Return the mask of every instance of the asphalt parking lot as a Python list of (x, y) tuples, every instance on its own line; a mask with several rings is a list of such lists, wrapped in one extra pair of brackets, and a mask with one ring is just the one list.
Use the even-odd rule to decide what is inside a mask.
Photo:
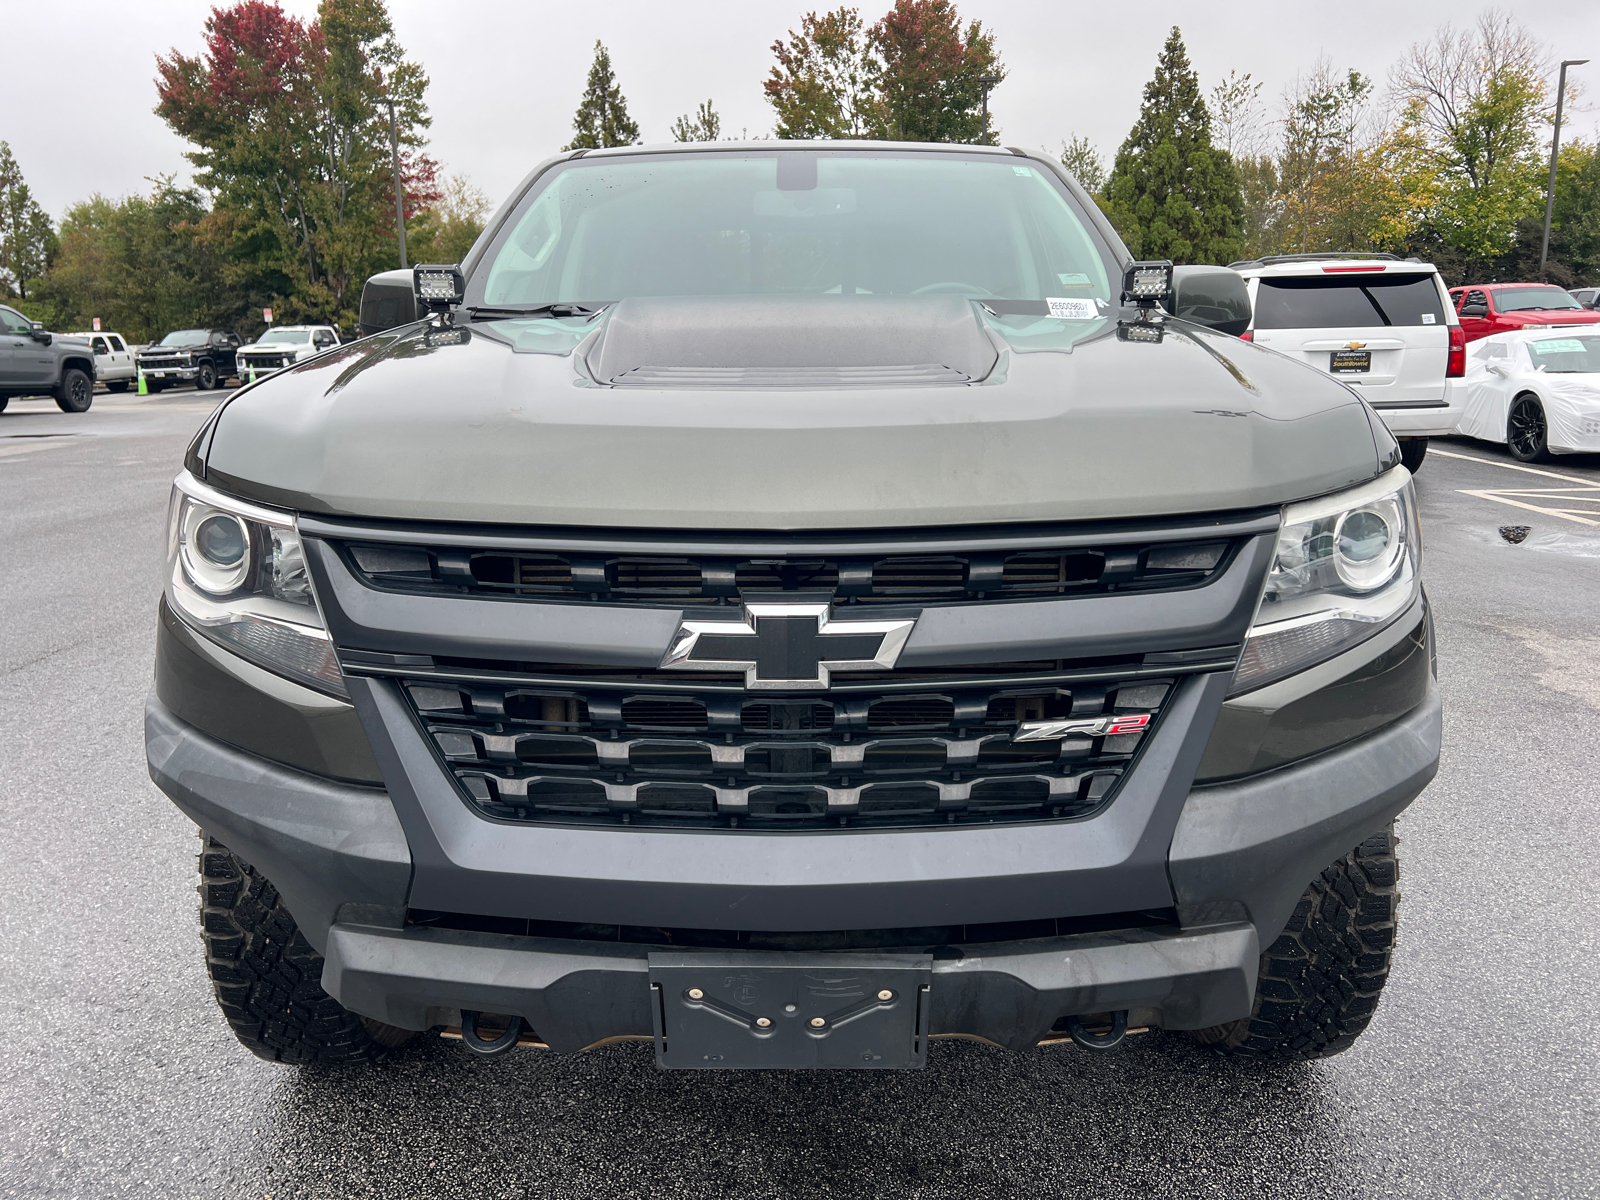
[[(1146, 1034), (1098, 1057), (1066, 1046), (1015, 1055), (975, 1043), (939, 1042), (924, 1073), (660, 1074), (647, 1044), (621, 1044), (570, 1059), (529, 1050), (486, 1062), (429, 1038), (379, 1068), (337, 1074), (263, 1064), (238, 1047), (212, 1004), (197, 935), (193, 828), (146, 778), (140, 720), (149, 681), (166, 494), (187, 439), (220, 396), (186, 391), (98, 398), (88, 414), (60, 414), (50, 401), (14, 401), (0, 420), (0, 705), (5, 731), (0, 797), (0, 1197), (500, 1198), (613, 1197), (1545, 1197), (1600, 1196), (1600, 887), (1600, 457), (1521, 469), (1497, 446), (1439, 441), (1418, 474), (1446, 709), (1444, 765), (1434, 786), (1402, 818), (1402, 935), (1394, 973), (1372, 1028), (1350, 1053), (1315, 1064), (1271, 1068), (1222, 1060), (1180, 1035)], [(1533, 530), (1513, 547), (1496, 530), (1515, 523)]]

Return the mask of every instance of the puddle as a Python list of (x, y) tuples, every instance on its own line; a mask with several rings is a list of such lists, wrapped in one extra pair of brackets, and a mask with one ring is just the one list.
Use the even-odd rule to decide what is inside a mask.
[(1593, 532), (1540, 529), (1536, 525), (1520, 544), (1513, 545), (1502, 538), (1497, 527), (1472, 527), (1466, 531), (1473, 540), (1493, 544), (1507, 550), (1554, 553), (1583, 558), (1600, 558), (1600, 529)]

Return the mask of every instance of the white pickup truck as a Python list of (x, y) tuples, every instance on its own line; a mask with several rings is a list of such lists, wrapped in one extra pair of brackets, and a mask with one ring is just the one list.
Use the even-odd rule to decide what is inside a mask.
[(293, 325), (268, 328), (255, 342), (240, 348), (237, 355), (238, 371), (241, 381), (246, 382), (295, 364), (341, 344), (337, 331), (331, 326)]
[(106, 384), (108, 390), (115, 393), (126, 392), (138, 375), (132, 349), (125, 341), (122, 336), (114, 333), (88, 331), (67, 335), (90, 342), (94, 354), (97, 380)]

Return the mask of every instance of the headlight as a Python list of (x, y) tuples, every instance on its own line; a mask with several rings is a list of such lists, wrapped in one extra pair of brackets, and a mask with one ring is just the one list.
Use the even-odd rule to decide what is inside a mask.
[(1373, 636), (1412, 605), (1420, 589), (1421, 543), (1411, 476), (1399, 466), (1371, 483), (1322, 499), (1291, 505), (1286, 509), (1278, 537), (1275, 560), (1235, 675), (1233, 694), (1260, 687), (1323, 661)]
[(347, 697), (336, 656), (311, 587), (302, 547), (292, 516), (225, 496), (185, 472), (175, 480), (169, 511), (167, 593), (168, 604), (193, 630), (267, 669), (325, 692)]

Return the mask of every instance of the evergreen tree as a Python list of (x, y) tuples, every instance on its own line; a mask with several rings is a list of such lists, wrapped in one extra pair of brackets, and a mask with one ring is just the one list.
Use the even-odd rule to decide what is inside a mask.
[(678, 142), (714, 142), (720, 138), (720, 117), (714, 109), (712, 101), (708, 99), (699, 105), (694, 115), (684, 114), (675, 121), (672, 127), (673, 139)]
[(1145, 89), (1139, 118), (1118, 152), (1106, 188), (1109, 215), (1136, 258), (1169, 258), (1176, 262), (1228, 262), (1238, 257), (1244, 206), (1238, 174), (1229, 154), (1212, 146), (1210, 119), (1197, 76), (1189, 62), (1179, 29), (1173, 26), (1159, 58), (1156, 73)]
[(0, 140), (0, 296), (12, 295), (28, 300), (30, 284), (45, 273), (56, 252), (57, 240), (50, 220), (33, 198), (7, 143)]
[(588, 77), (584, 94), (574, 117), (573, 126), (576, 136), (563, 150), (590, 149), (637, 144), (641, 141), (637, 124), (630, 118), (613, 70), (608, 50), (597, 39), (594, 58)]

